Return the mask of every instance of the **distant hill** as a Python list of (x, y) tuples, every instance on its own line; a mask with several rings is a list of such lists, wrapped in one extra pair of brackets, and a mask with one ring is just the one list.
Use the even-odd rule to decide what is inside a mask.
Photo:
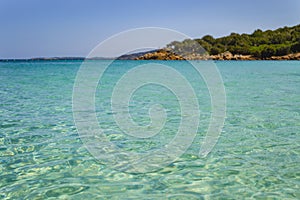
[(123, 55), (117, 58), (117, 60), (133, 60), (137, 59), (137, 58), (142, 56), (148, 53), (153, 53), (159, 50), (157, 49), (155, 50), (145, 51), (136, 53), (128, 54)]
[[(180, 55), (184, 55), (199, 54), (219, 55), (226, 52), (229, 52), (234, 55), (247, 55), (254, 59), (270, 59), (291, 54), (295, 54), (300, 52), (300, 25), (295, 26), (279, 28), (275, 30), (269, 30), (263, 31), (259, 29), (255, 30), (252, 34), (244, 34), (232, 33), (228, 36), (216, 38), (210, 35), (205, 36), (200, 39), (196, 39), (192, 40), (188, 39), (181, 42), (177, 41), (172, 42), (168, 44), (166, 48)], [(203, 49), (198, 47), (194, 43), (200, 44)]]

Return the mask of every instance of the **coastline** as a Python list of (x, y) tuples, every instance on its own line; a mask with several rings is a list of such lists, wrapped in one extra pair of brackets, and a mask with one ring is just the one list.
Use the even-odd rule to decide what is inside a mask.
[(300, 53), (286, 54), (288, 55), (278, 56), (273, 56), (263, 59), (255, 57), (251, 55), (233, 54), (231, 52), (227, 51), (223, 53), (215, 55), (199, 54), (193, 54), (179, 55), (172, 51), (163, 49), (161, 49), (154, 52), (147, 53), (142, 56), (136, 57), (135, 60), (300, 60)]
[(77, 57), (52, 57), (22, 58), (4, 59), (0, 59), (0, 62), (12, 62), (43, 61), (67, 61), (71, 60), (75, 61), (94, 60), (215, 60), (224, 61), (228, 60), (247, 61), (270, 60), (284, 61), (285, 60), (300, 60), (300, 53), (294, 53), (281, 56), (272, 56), (268, 58), (263, 59), (255, 57), (251, 55), (247, 55), (237, 54), (234, 55), (229, 52), (225, 52), (220, 54), (214, 55), (187, 54), (182, 56), (170, 51), (162, 49), (158, 49), (160, 50), (139, 53), (133, 54), (128, 54), (115, 58), (97, 57), (93, 58)]

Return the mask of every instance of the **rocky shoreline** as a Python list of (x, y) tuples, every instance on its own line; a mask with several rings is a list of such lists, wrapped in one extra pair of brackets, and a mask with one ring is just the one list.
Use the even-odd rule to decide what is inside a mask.
[(109, 58), (101, 57), (89, 58), (87, 59), (83, 57), (64, 57), (42, 58), (19, 59), (0, 59), (0, 62), (19, 61), (59, 61), (76, 60), (80, 61), (89, 60), (300, 60), (300, 52), (281, 56), (272, 56), (268, 58), (264, 59), (257, 58), (251, 55), (234, 55), (230, 52), (225, 52), (220, 54), (214, 55), (207, 55), (193, 54), (179, 55), (171, 51), (163, 49), (158, 49), (160, 50), (155, 50), (151, 51), (132, 54), (123, 55), (117, 58)]
[(163, 49), (160, 49), (154, 52), (145, 53), (144, 55), (134, 58), (134, 60), (300, 60), (300, 53), (288, 54), (289, 55), (279, 56), (273, 56), (269, 58), (263, 59), (256, 58), (251, 55), (234, 55), (230, 52), (225, 52), (220, 54), (214, 55), (206, 55), (194, 54), (178, 55), (175, 53), (171, 51)]

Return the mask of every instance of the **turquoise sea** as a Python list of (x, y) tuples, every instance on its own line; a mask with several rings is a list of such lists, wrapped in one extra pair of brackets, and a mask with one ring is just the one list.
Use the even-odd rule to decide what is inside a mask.
[[(168, 65), (177, 70), (189, 80), (197, 95), (200, 107), (200, 125), (193, 143), (185, 153), (173, 163), (158, 170), (146, 173), (129, 173), (115, 169), (106, 161), (96, 160), (85, 147), (77, 132), (72, 113), (72, 98), (73, 86), (76, 75), (82, 61), (17, 61), (15, 62), (0, 62), (0, 199), (300, 199), (300, 61), (221, 61), (215, 62), (223, 78), (227, 99), (227, 114), (223, 130), (217, 144), (209, 155), (204, 158), (198, 157), (199, 147), (205, 135), (208, 125), (211, 109), (209, 93), (203, 80), (194, 73), (193, 69), (186, 67), (183, 61), (154, 61), (158, 63)], [(180, 123), (180, 109), (175, 96), (165, 88), (155, 85), (146, 86), (134, 93), (130, 105), (131, 116), (136, 123), (146, 126), (150, 122), (148, 110), (151, 103), (159, 103), (165, 107), (168, 117), (164, 127), (161, 132), (152, 138), (142, 139), (134, 139), (123, 134), (114, 121), (113, 114), (110, 110), (110, 98), (114, 85), (124, 73), (135, 66), (150, 61), (115, 61), (100, 81), (96, 95), (96, 111), (99, 122), (109, 140), (123, 150), (143, 153), (167, 144), (173, 138)], [(108, 61), (94, 61), (101, 65)]]

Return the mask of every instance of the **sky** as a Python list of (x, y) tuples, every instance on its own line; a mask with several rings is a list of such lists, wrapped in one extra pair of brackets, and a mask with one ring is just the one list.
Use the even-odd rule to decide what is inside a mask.
[(300, 0), (254, 0), (250, 1), (232, 0), (150, 0), (53, 0), (0, 0), (0, 59), (7, 58), (22, 58), (66, 56), (87, 56), (92, 49), (100, 43), (111, 36), (130, 29), (146, 27), (158, 27), (172, 29), (183, 33), (193, 38), (200, 38), (207, 34), (217, 37), (225, 36), (233, 32), (242, 33), (251, 33), (256, 29), (264, 30), (300, 24)]

